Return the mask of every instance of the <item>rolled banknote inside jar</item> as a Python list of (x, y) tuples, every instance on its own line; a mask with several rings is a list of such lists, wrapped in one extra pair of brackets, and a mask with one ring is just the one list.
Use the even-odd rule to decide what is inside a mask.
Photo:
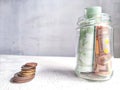
[(112, 56), (110, 50), (110, 30), (111, 28), (107, 25), (102, 24), (97, 26), (96, 27), (96, 47), (95, 51), (96, 49), (95, 54), (95, 66), (94, 71), (95, 69), (95, 74), (102, 76), (107, 76), (111, 75), (112, 71), (112, 66), (111, 65), (112, 61), (111, 63)]

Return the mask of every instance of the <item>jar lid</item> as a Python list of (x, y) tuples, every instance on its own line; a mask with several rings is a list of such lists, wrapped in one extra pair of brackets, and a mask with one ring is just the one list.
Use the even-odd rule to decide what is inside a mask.
[(93, 6), (95, 7), (90, 7), (85, 9), (85, 14), (86, 18), (91, 18), (101, 15), (102, 12), (102, 8), (99, 6)]

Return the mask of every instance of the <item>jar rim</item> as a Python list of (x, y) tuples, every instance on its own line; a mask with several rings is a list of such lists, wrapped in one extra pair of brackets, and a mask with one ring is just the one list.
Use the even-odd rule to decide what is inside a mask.
[(111, 19), (110, 15), (109, 15), (106, 13), (101, 13), (100, 16), (98, 16), (91, 18), (86, 18), (86, 16), (85, 15), (78, 18), (78, 20), (77, 25), (80, 26), (83, 24), (95, 24), (96, 23), (96, 19), (98, 19), (98, 18), (102, 21), (109, 21), (110, 22), (111, 21), (110, 17)]

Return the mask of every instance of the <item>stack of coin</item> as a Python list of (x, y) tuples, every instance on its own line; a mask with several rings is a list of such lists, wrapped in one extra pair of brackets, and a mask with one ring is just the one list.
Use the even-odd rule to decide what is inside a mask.
[(37, 63), (31, 62), (29, 63), (27, 63), (21, 67), (21, 71), (15, 74), (13, 78), (12, 77), (11, 82), (18, 83), (24, 83), (30, 81), (34, 78), (36, 70)]

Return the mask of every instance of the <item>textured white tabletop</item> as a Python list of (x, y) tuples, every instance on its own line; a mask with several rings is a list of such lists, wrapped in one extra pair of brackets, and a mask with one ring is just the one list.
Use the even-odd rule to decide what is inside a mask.
[[(100, 82), (93, 82), (89, 81), (76, 77), (75, 73), (74, 75), (74, 71), (76, 64), (76, 59), (73, 57), (44, 57), (26, 56), (20, 56), (4, 55), (0, 55), (0, 90), (116, 90), (114, 89), (118, 90), (120, 87), (120, 59), (114, 59), (113, 63), (114, 73), (113, 77), (108, 81)], [(27, 83), (19, 84), (14, 84), (9, 81), (13, 76), (16, 72), (20, 71), (22, 65), (26, 63), (27, 62), (37, 62), (38, 64), (35, 78), (31, 81)]]

